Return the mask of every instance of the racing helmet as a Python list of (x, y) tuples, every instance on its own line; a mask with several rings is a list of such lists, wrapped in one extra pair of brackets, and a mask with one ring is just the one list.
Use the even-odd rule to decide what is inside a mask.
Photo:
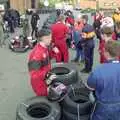
[(68, 92), (67, 88), (63, 83), (59, 82), (54, 82), (49, 86), (48, 99), (51, 101), (58, 101), (58, 102), (62, 101), (67, 94), (67, 90)]

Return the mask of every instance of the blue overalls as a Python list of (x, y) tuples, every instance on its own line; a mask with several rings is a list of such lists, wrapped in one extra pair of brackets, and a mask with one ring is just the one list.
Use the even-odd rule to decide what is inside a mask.
[[(94, 38), (90, 38), (88, 39), (84, 39), (83, 42), (84, 40), (83, 46), (84, 44), (84, 49), (85, 63), (85, 68), (86, 70), (91, 71), (92, 70), (93, 62), (94, 48), (95, 44), (94, 46)], [(82, 31), (83, 33), (87, 33), (94, 32), (94, 30), (93, 26), (92, 26), (88, 24), (86, 24), (83, 29)]]
[(114, 61), (109, 61), (109, 63), (106, 63), (99, 66), (92, 72), (88, 79), (87, 83), (89, 87), (94, 88), (95, 88), (95, 92), (96, 100), (95, 106), (91, 115), (91, 120), (120, 120), (120, 62), (118, 61), (116, 61), (112, 60)]

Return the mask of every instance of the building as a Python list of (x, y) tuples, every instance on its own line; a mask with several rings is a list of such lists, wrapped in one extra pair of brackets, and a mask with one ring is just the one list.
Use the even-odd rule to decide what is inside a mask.
[(37, 8), (38, 6), (38, 4), (39, 0), (9, 0), (10, 2), (10, 8), (16, 9), (17, 10), (21, 12), (22, 13), (24, 13), (26, 9)]

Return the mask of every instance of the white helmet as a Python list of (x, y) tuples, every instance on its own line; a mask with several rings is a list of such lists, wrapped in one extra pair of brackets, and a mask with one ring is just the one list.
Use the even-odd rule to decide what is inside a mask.
[(106, 17), (101, 20), (102, 25), (101, 23), (101, 28), (108, 27), (114, 27), (114, 22), (112, 18), (110, 17)]

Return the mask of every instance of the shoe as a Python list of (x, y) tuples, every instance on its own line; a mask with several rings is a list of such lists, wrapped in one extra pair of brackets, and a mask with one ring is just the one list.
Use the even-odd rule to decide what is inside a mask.
[(79, 72), (86, 73), (90, 73), (92, 71), (90, 70), (83, 68), (85, 69), (83, 69)]

